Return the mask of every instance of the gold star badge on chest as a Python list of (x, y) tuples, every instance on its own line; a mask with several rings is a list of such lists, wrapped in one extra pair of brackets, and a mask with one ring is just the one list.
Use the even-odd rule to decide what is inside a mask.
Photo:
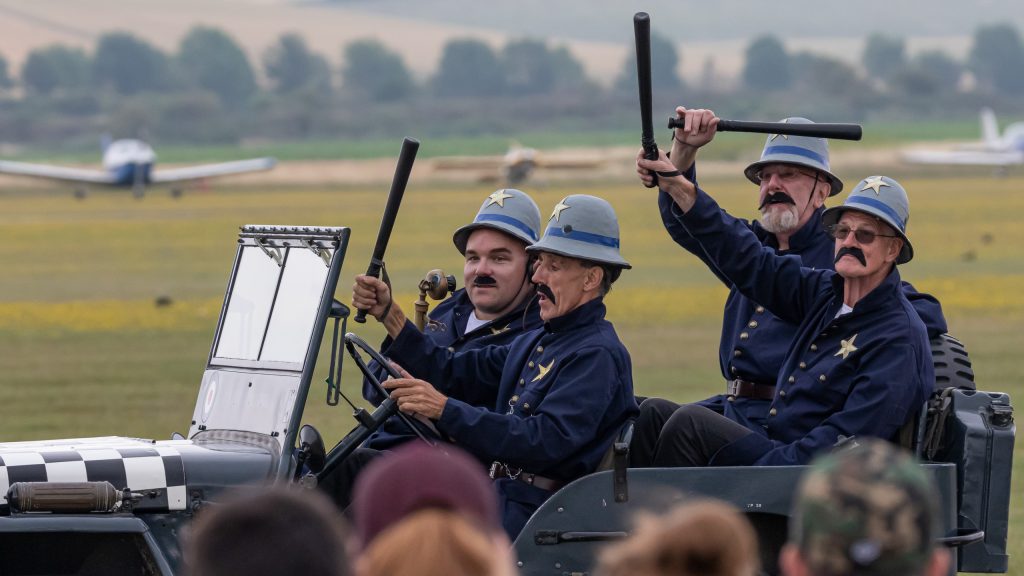
[(504, 207), (504, 200), (514, 197), (510, 194), (506, 194), (504, 190), (498, 190), (488, 196), (489, 200), (485, 207), (495, 204), (502, 208)]
[(850, 339), (841, 340), (840, 350), (833, 356), (841, 356), (845, 360), (849, 354), (858, 350), (858, 348), (854, 346), (854, 342), (858, 334), (854, 334)]
[(542, 379), (547, 374), (554, 364), (554, 360), (552, 360), (546, 367), (542, 364), (538, 364), (538, 374), (530, 382), (536, 382)]

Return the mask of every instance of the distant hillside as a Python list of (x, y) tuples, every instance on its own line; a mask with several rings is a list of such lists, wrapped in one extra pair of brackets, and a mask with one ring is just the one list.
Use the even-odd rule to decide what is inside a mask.
[(742, 64), (743, 49), (754, 36), (770, 32), (783, 38), (790, 50), (808, 49), (855, 61), (863, 48), (863, 36), (876, 31), (906, 37), (910, 49), (941, 48), (960, 58), (966, 53), (974, 28), (983, 23), (1010, 22), (1024, 30), (1024, 13), (1015, 2), (929, 0), (927, 19), (920, 14), (922, 3), (869, 0), (842, 3), (801, 0), (768, 3), (758, 0), (726, 0), (715, 2), (685, 0), (637, 2), (630, 0), (519, 0), (503, 3), (462, 0), (341, 0), (312, 2), (283, 0), (33, 0), (0, 0), (0, 53), (9, 60), (15, 74), (29, 51), (56, 42), (90, 49), (100, 34), (117, 29), (132, 32), (171, 52), (189, 28), (200, 23), (227, 29), (245, 48), (258, 69), (262, 53), (282, 32), (303, 33), (310, 45), (339, 67), (343, 45), (358, 38), (375, 37), (400, 53), (420, 79), (433, 73), (445, 43), (453, 37), (478, 37), (500, 48), (509, 38), (542, 37), (568, 46), (595, 80), (609, 84), (632, 51), (631, 14), (643, 8), (651, 13), (655, 30), (679, 43), (683, 75), (694, 79), (709, 61), (718, 75), (734, 76)]

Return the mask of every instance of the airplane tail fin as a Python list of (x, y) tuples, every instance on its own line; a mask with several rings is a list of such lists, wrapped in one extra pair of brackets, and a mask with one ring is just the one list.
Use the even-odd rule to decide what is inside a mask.
[(1000, 141), (999, 129), (995, 114), (991, 108), (986, 107), (981, 110), (980, 115), (982, 138), (986, 145), (993, 148), (997, 147)]

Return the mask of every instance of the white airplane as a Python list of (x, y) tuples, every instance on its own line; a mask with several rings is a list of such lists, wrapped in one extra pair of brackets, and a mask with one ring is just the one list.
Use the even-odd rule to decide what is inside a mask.
[(208, 178), (271, 169), (276, 163), (276, 159), (268, 157), (163, 170), (154, 170), (156, 155), (151, 146), (137, 139), (120, 139), (105, 145), (102, 160), (104, 170), (98, 170), (9, 161), (0, 161), (0, 173), (69, 182), (76, 184), (75, 197), (84, 198), (86, 185), (96, 185), (131, 188), (133, 195), (138, 198), (143, 196), (146, 185), (172, 185), (171, 194), (177, 198), (183, 192), (180, 184)]
[(1024, 164), (1024, 121), (1007, 126), (1001, 135), (994, 112), (989, 108), (983, 108), (980, 113), (982, 140), (977, 142), (959, 144), (948, 150), (907, 150), (901, 155), (906, 162), (923, 164), (944, 165), (962, 165), (993, 166), (1003, 172), (1009, 166)]

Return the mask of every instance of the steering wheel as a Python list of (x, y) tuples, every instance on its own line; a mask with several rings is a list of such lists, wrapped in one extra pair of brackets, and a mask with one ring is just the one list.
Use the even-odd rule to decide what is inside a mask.
[[(353, 333), (346, 333), (344, 337), (345, 345), (350, 355), (356, 363), (360, 371), (373, 388), (385, 398), (390, 398), (390, 392), (382, 385), (380, 381), (363, 359), (356, 346), (364, 352), (374, 361), (385, 369), (392, 378), (402, 378), (401, 374), (393, 367), (389, 361), (361, 338)], [(405, 425), (421, 440), (429, 445), (434, 446), (435, 442), (427, 438), (418, 425), (405, 414), (396, 409), (396, 414)]]

